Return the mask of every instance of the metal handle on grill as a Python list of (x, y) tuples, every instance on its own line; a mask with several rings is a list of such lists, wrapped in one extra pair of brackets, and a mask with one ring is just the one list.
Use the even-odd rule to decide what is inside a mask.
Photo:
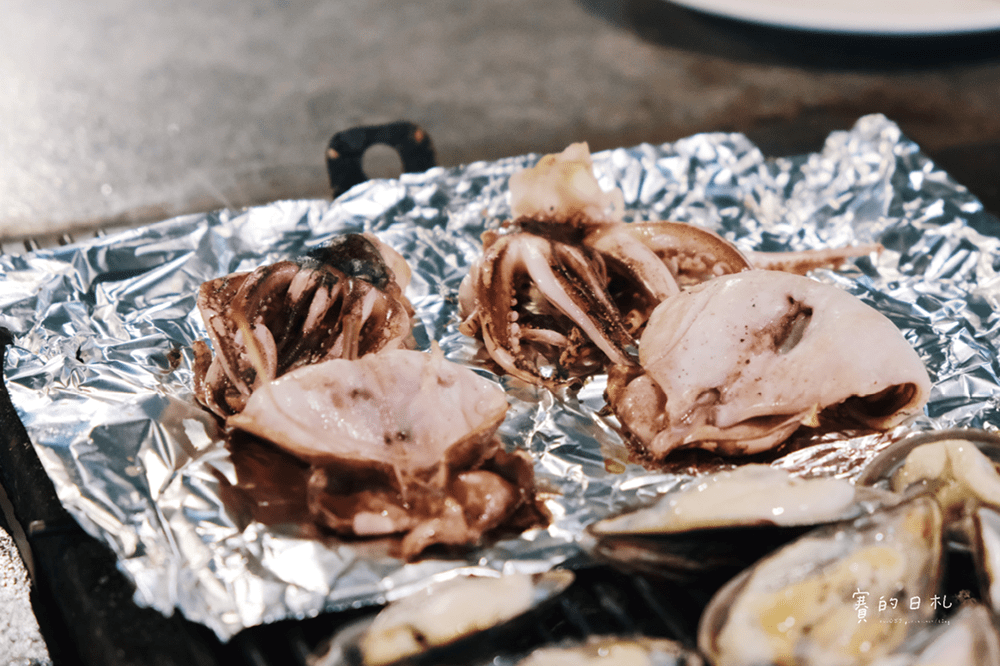
[(368, 180), (362, 166), (362, 159), (367, 149), (375, 145), (384, 144), (396, 150), (402, 161), (404, 172), (423, 172), (436, 165), (435, 153), (429, 136), (420, 126), (408, 121), (397, 121), (386, 124), (351, 128), (334, 134), (327, 147), (326, 160), (328, 175), (334, 198), (351, 187)]

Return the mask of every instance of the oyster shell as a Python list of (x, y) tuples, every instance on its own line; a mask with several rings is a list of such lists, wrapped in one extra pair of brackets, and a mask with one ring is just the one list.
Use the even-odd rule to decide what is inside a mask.
[(887, 447), (868, 465), (859, 477), (858, 483), (875, 486), (887, 486), (897, 492), (909, 494), (931, 493), (941, 507), (948, 537), (955, 543), (966, 544), (970, 539), (972, 514), (979, 506), (989, 506), (1000, 510), (1000, 476), (996, 461), (1000, 459), (1000, 435), (977, 429), (949, 429), (907, 437)]
[(363, 619), (343, 629), (329, 643), (324, 651), (311, 662), (312, 666), (382, 666), (412, 659), (419, 655), (428, 655), (445, 648), (456, 649), (456, 643), (508, 622), (557, 596), (567, 589), (576, 577), (569, 570), (553, 570), (539, 574), (513, 573), (500, 576), (461, 576), (431, 585), (389, 604), (375, 616)]
[(984, 605), (969, 600), (960, 609), (941, 624), (920, 632), (896, 653), (879, 662), (880, 666), (994, 666), (1000, 662), (1000, 637), (990, 612)]
[(639, 636), (633, 637), (614, 637), (596, 636), (579, 645), (539, 647), (521, 661), (517, 662), (517, 666), (703, 666), (704, 661), (697, 653), (670, 639)]
[[(931, 498), (920, 497), (851, 522), (818, 528), (771, 554), (724, 586), (709, 602), (698, 628), (698, 646), (715, 666), (774, 664), (796, 664), (851, 665), (872, 663), (896, 650), (907, 638), (912, 628), (934, 617), (932, 599), (940, 587), (942, 562), (941, 518), (939, 506)], [(881, 599), (896, 599), (898, 603), (880, 610), (877, 619), (868, 612)]]
[(593, 550), (599, 557), (635, 570), (671, 577), (728, 571), (732, 574), (755, 561), (772, 550), (820, 524), (852, 519), (898, 502), (900, 497), (888, 491), (858, 486), (844, 479), (827, 477), (805, 478), (795, 476), (785, 470), (761, 464), (749, 464), (694, 479), (677, 489), (663, 495), (650, 505), (596, 522), (587, 530), (596, 540)]
[(677, 490), (664, 494), (652, 505), (599, 521), (591, 527), (592, 534), (601, 535), (624, 534), (664, 534), (719, 527), (766, 525), (796, 526), (817, 524), (853, 518), (887, 502), (896, 503), (896, 495), (871, 488), (859, 487), (844, 479), (829, 477), (802, 478), (782, 469), (762, 464), (748, 464), (694, 479)]
[(980, 595), (984, 603), (988, 605), (996, 615), (1000, 618), (1000, 511), (982, 506), (973, 515), (974, 535), (972, 550), (980, 585)]

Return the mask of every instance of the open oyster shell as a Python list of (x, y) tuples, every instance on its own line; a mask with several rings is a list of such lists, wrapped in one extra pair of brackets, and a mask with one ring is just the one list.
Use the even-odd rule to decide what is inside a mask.
[(390, 604), (377, 614), (350, 624), (333, 637), (325, 650), (309, 663), (313, 666), (386, 666), (399, 663), (461, 663), (475, 653), (475, 646), (468, 643), (483, 632), (501, 627), (559, 595), (571, 585), (576, 576), (569, 570), (553, 570), (538, 574), (514, 573), (500, 576), (461, 576), (433, 584)]
[(517, 666), (704, 666), (704, 660), (695, 652), (670, 639), (643, 637), (645, 636), (627, 637), (595, 636), (578, 645), (553, 646), (538, 648), (521, 661), (517, 662)]
[(890, 488), (894, 491), (911, 495), (922, 493), (931, 493), (942, 508), (946, 534), (952, 545), (964, 547), (974, 539), (973, 514), (979, 506), (988, 506), (1000, 510), (1000, 435), (980, 429), (962, 428), (934, 431), (910, 436), (887, 446), (863, 471), (856, 482), (862, 485)]
[[(907, 502), (851, 522), (818, 528), (776, 551), (732, 580), (716, 593), (702, 615), (698, 631), (698, 648), (717, 666), (750, 666), (775, 663), (782, 664), (846, 666), (871, 663), (897, 649), (908, 637), (913, 628), (934, 618), (933, 598), (940, 588), (942, 563), (941, 518), (939, 506), (929, 497), (917, 497)], [(897, 604), (887, 604), (876, 619), (872, 612), (879, 600), (897, 599)]]
[(1000, 618), (1000, 511), (987, 507), (980, 507), (973, 515), (973, 533), (972, 550), (980, 587), (981, 600)]
[(913, 636), (898, 652), (879, 662), (881, 666), (976, 666), (991, 666), (1000, 663), (1000, 635), (989, 610), (981, 604), (967, 601), (945, 624), (933, 625)]
[(592, 551), (598, 557), (624, 567), (649, 574), (682, 579), (707, 576), (731, 576), (783, 544), (822, 524), (853, 519), (899, 502), (900, 496), (885, 490), (858, 486), (844, 479), (828, 477), (803, 478), (781, 469), (762, 464), (749, 464), (694, 479), (677, 489), (662, 495), (651, 505), (595, 522), (587, 531), (594, 540)]

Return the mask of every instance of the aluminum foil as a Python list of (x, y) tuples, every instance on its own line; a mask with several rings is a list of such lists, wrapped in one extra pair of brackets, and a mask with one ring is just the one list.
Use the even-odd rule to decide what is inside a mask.
[[(425, 349), (436, 339), (448, 358), (477, 367), (477, 343), (457, 332), (457, 287), (481, 249), (480, 234), (509, 214), (506, 186), (509, 175), (536, 162), (538, 154), (363, 183), (333, 201), (284, 201), (253, 208), (182, 217), (89, 242), (0, 259), (0, 322), (17, 336), (4, 368), (12, 398), (62, 501), (87, 531), (107, 542), (118, 554), (120, 566), (136, 584), (136, 602), (208, 625), (224, 641), (249, 625), (390, 600), (457, 570), (540, 571), (580, 556), (583, 526), (688, 480), (684, 474), (653, 473), (627, 463), (613, 421), (601, 416), (605, 378), (597, 377), (576, 393), (555, 394), (494, 377), (507, 388), (512, 409), (500, 432), (506, 445), (531, 451), (540, 483), (557, 491), (548, 502), (552, 524), (449, 560), (432, 559), (409, 564), (346, 543), (334, 546), (288, 536), (232, 516), (220, 496), (217, 472), (234, 481), (234, 471), (213, 421), (192, 399), (192, 342), (207, 336), (195, 305), (195, 291), (204, 280), (294, 256), (342, 232), (371, 230), (406, 256), (415, 275), (407, 294), (418, 312), (417, 341)], [(892, 318), (922, 355), (935, 385), (926, 413), (903, 430), (967, 426), (993, 428), (997, 421), (997, 320), (1000, 225), (967, 190), (938, 168), (884, 116), (862, 117), (851, 131), (832, 133), (820, 153), (769, 160), (741, 134), (701, 134), (669, 144), (622, 148), (593, 155), (601, 185), (622, 188), (630, 220), (674, 219), (714, 229), (747, 250), (788, 250), (880, 241), (887, 249), (841, 273), (820, 270), (815, 277), (846, 289)], [(889, 438), (861, 437), (846, 440), (830, 438), (773, 463), (801, 473), (852, 476)]]

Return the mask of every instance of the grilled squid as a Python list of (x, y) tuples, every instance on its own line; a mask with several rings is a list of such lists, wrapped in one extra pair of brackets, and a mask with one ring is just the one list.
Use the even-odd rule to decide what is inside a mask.
[(386, 350), (353, 360), (333, 359), (293, 370), (261, 386), (251, 395), (242, 411), (227, 418), (227, 428), (273, 444), (303, 462), (305, 504), (311, 521), (324, 530), (349, 538), (392, 538), (399, 556), (412, 560), (432, 545), (466, 547), (478, 544), (483, 535), (499, 528), (517, 530), (542, 519), (535, 505), (533, 468), (530, 456), (522, 450), (506, 451), (496, 434), (509, 406), (503, 389), (468, 368), (446, 360), (436, 344), (430, 353), (404, 349)]
[(595, 175), (587, 144), (575, 143), (559, 154), (543, 156), (536, 166), (511, 175), (509, 184), (512, 218), (483, 234), (483, 254), (460, 285), (461, 332), (480, 339), (488, 355), (506, 373), (529, 383), (553, 388), (578, 382), (611, 366), (635, 366), (634, 347), (655, 307), (691, 287), (717, 277), (759, 267), (801, 273), (819, 267), (838, 266), (849, 259), (881, 250), (877, 244), (790, 253), (742, 252), (719, 235), (692, 225), (668, 221), (624, 222), (623, 193), (616, 188), (602, 190)]
[(460, 287), (461, 331), (481, 339), (490, 357), (508, 374), (533, 384), (556, 387), (604, 370), (608, 364), (633, 364), (631, 349), (650, 312), (660, 301), (706, 278), (747, 269), (751, 264), (736, 248), (716, 234), (690, 225), (668, 222), (624, 223), (621, 191), (600, 189), (586, 144), (572, 144), (561, 154), (544, 156), (536, 167), (512, 175), (509, 185), (513, 218), (483, 235), (484, 251)]
[(348, 234), (298, 260), (280, 261), (249, 272), (237, 273), (203, 283), (196, 300), (215, 352), (204, 342), (196, 343), (195, 392), (200, 402), (223, 419), (241, 411), (255, 388), (296, 368), (333, 358), (355, 358), (378, 350), (403, 347), (410, 334), (413, 308), (402, 294), (409, 280), (409, 269), (401, 256), (372, 235)]

